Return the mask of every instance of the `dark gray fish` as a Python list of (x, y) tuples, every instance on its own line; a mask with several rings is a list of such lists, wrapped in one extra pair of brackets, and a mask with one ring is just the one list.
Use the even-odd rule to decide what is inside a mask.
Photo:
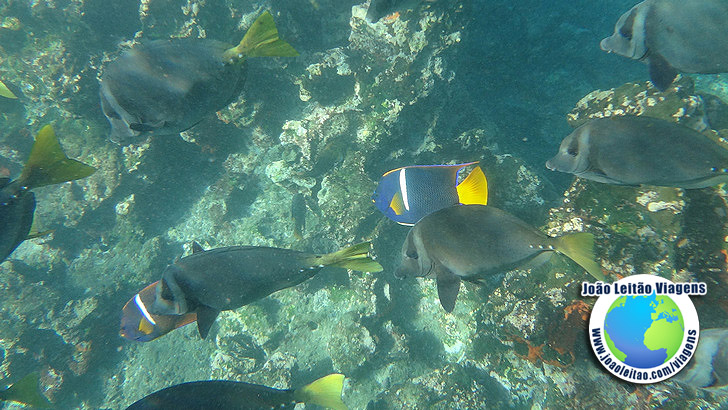
[(728, 384), (728, 329), (724, 328), (701, 330), (699, 342), (694, 354), (688, 365), (679, 373), (674, 378), (674, 380), (694, 387), (705, 388), (725, 388)]
[(602, 40), (600, 46), (604, 51), (616, 53), (629, 58), (646, 62), (649, 66), (650, 78), (657, 88), (663, 90), (669, 86), (679, 72), (694, 73), (717, 73), (728, 72), (728, 0), (704, 0), (696, 1), (674, 0), (647, 0), (638, 4), (620, 17), (615, 26), (614, 34)]
[(551, 238), (517, 218), (492, 206), (474, 205), (457, 205), (434, 212), (421, 219), (410, 231), (403, 245), (401, 263), (395, 275), (401, 278), (413, 276), (419, 277), (432, 276), (436, 277), (439, 297), (442, 306), (448, 312), (453, 311), (459, 290), (461, 280), (483, 284), (489, 277), (532, 263), (540, 262), (540, 256), (549, 256), (555, 252), (565, 255), (580, 265), (598, 280), (605, 280), (599, 265), (594, 261), (593, 246), (593, 235), (586, 233), (577, 233)]
[(220, 311), (236, 309), (283, 289), (297, 285), (314, 276), (324, 265), (371, 272), (381, 271), (382, 267), (368, 256), (371, 246), (368, 241), (329, 254), (315, 255), (287, 249), (247, 246), (237, 246), (213, 249), (205, 251), (196, 244), (192, 255), (182, 258), (166, 268), (157, 286), (155, 300), (149, 308), (151, 315), (162, 315), (196, 313), (199, 333), (204, 339)]
[(29, 235), (32, 226), (34, 210), (36, 204), (34, 195), (30, 190), (38, 187), (70, 181), (86, 177), (95, 172), (95, 168), (66, 157), (51, 126), (47, 125), (41, 129), (31, 150), (30, 156), (19, 178), (11, 181), (7, 178), (0, 178), (0, 262), (4, 261)]
[(307, 209), (305, 201), (305, 197), (300, 193), (298, 193), (293, 196), (292, 200), (291, 209), (291, 217), (293, 221), (294, 225), (293, 236), (298, 240), (302, 240), (305, 227)]
[(223, 52), (231, 46), (218, 41), (201, 39), (172, 39), (155, 41), (135, 46), (106, 67), (101, 82), (100, 95), (102, 108), (111, 125), (111, 139), (118, 143), (152, 131), (156, 135), (170, 135), (177, 134), (197, 124), (207, 115), (224, 107), (237, 97), (242, 90), (245, 78), (245, 64), (226, 64), (222, 58)]
[(110, 138), (117, 142), (125, 142), (129, 139), (152, 132), (157, 135), (173, 135), (190, 128), (207, 116), (227, 105), (241, 93), (245, 77), (245, 60), (250, 57), (267, 56), (294, 56), (299, 55), (289, 44), (280, 39), (272, 17), (269, 12), (264, 12), (252, 25), (238, 46), (232, 46), (219, 41), (203, 39), (175, 39), (154, 41), (138, 45), (124, 53), (105, 68), (100, 87), (100, 97), (102, 109), (112, 128)]
[(189, 382), (176, 385), (157, 391), (130, 405), (126, 410), (199, 409), (253, 410), (272, 409), (294, 409), (297, 403), (314, 404), (336, 410), (346, 410), (347, 408), (341, 399), (341, 393), (343, 388), (344, 374), (330, 374), (298, 389), (276, 389), (261, 385), (243, 382), (216, 380)]
[(619, 116), (591, 120), (575, 130), (562, 141), (558, 153), (546, 163), (546, 167), (552, 170), (574, 174), (579, 177), (605, 183), (625, 185), (649, 185), (688, 188), (702, 188), (728, 181), (728, 152), (704, 135), (694, 130), (668, 121), (648, 117)]

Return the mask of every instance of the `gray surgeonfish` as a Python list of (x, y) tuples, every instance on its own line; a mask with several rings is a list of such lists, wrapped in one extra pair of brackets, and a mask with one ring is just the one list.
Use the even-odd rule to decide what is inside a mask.
[(437, 283), (438, 294), (442, 307), (448, 312), (453, 311), (459, 290), (461, 280), (477, 283), (483, 283), (493, 276), (531, 263), (535, 264), (555, 252), (565, 255), (580, 265), (598, 280), (605, 280), (601, 267), (594, 261), (593, 246), (593, 235), (586, 233), (574, 233), (555, 238), (549, 237), (516, 217), (492, 206), (474, 205), (456, 205), (432, 213), (418, 221), (410, 231), (402, 247), (401, 263), (395, 274), (398, 278), (435, 276)]
[(614, 34), (602, 40), (600, 46), (604, 51), (611, 52), (633, 59), (646, 62), (649, 67), (650, 78), (658, 89), (663, 90), (669, 86), (679, 72), (704, 74), (728, 72), (728, 0), (702, 0), (698, 1), (674, 0), (647, 0), (638, 4), (620, 17), (615, 26)]
[(673, 379), (679, 382), (695, 387), (710, 389), (717, 388), (725, 388), (728, 384), (728, 329), (724, 328), (711, 329), (701, 330), (699, 342), (694, 354), (688, 365), (679, 373)]
[(223, 42), (205, 39), (178, 39), (158, 40), (140, 44), (125, 52), (105, 68), (100, 85), (100, 97), (102, 109), (111, 126), (110, 138), (116, 142), (127, 143), (133, 138), (151, 133), (158, 135), (173, 135), (190, 128), (201, 121), (204, 117), (226, 106), (240, 94), (245, 80), (245, 60), (249, 57), (272, 56), (294, 56), (299, 55), (289, 44), (280, 39), (272, 17), (269, 12), (264, 12), (252, 25), (238, 46), (232, 46)]
[(558, 153), (545, 164), (551, 170), (575, 174), (579, 177), (605, 183), (624, 185), (649, 185), (686, 188), (702, 188), (728, 181), (728, 152), (704, 135), (692, 129), (667, 121), (648, 117), (619, 116), (591, 120), (575, 130), (562, 141)]
[(370, 243), (364, 242), (329, 254), (317, 255), (287, 249), (249, 246), (236, 246), (205, 250), (195, 243), (193, 254), (180, 259), (166, 268), (156, 288), (155, 299), (149, 307), (149, 315), (183, 315), (196, 312), (199, 333), (204, 339), (220, 311), (236, 309), (283, 289), (297, 285), (312, 277), (326, 266), (338, 267), (369, 272), (380, 272), (383, 267), (369, 257)]
[(39, 131), (27, 162), (24, 167), (19, 178), (12, 180), (8, 178), (0, 178), (0, 263), (6, 259), (24, 240), (34, 236), (31, 231), (36, 203), (34, 194), (31, 190), (35, 188), (84, 178), (94, 173), (96, 169), (90, 166), (69, 158), (65, 155), (51, 125), (46, 125)]

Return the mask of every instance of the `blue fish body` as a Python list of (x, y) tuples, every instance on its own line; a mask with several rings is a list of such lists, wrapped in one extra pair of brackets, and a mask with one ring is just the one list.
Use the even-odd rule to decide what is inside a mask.
[(375, 205), (382, 213), (390, 219), (402, 225), (413, 225), (422, 218), (438, 210), (454, 205), (464, 203), (476, 203), (485, 205), (487, 201), (487, 182), (481, 169), (477, 166), (461, 184), (457, 183), (459, 171), (463, 168), (476, 162), (462, 164), (448, 165), (436, 165), (408, 166), (395, 169), (388, 172), (383, 175), (372, 198)]

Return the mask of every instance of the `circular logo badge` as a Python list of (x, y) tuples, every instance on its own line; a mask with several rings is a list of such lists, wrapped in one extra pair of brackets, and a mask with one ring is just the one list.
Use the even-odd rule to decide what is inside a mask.
[(705, 283), (674, 283), (661, 277), (650, 275), (633, 275), (614, 283), (583, 284), (582, 295), (599, 295), (591, 314), (589, 329), (591, 345), (598, 360), (606, 369), (616, 376), (630, 382), (645, 384), (659, 382), (677, 374), (691, 359), (697, 345), (699, 330), (698, 316), (689, 294), (705, 294)]

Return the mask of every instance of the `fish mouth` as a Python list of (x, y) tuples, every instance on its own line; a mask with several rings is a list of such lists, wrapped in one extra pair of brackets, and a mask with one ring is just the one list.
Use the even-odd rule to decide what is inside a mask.
[(545, 167), (551, 171), (556, 171), (555, 167), (552, 162), (552, 160), (548, 160), (545, 164)]

